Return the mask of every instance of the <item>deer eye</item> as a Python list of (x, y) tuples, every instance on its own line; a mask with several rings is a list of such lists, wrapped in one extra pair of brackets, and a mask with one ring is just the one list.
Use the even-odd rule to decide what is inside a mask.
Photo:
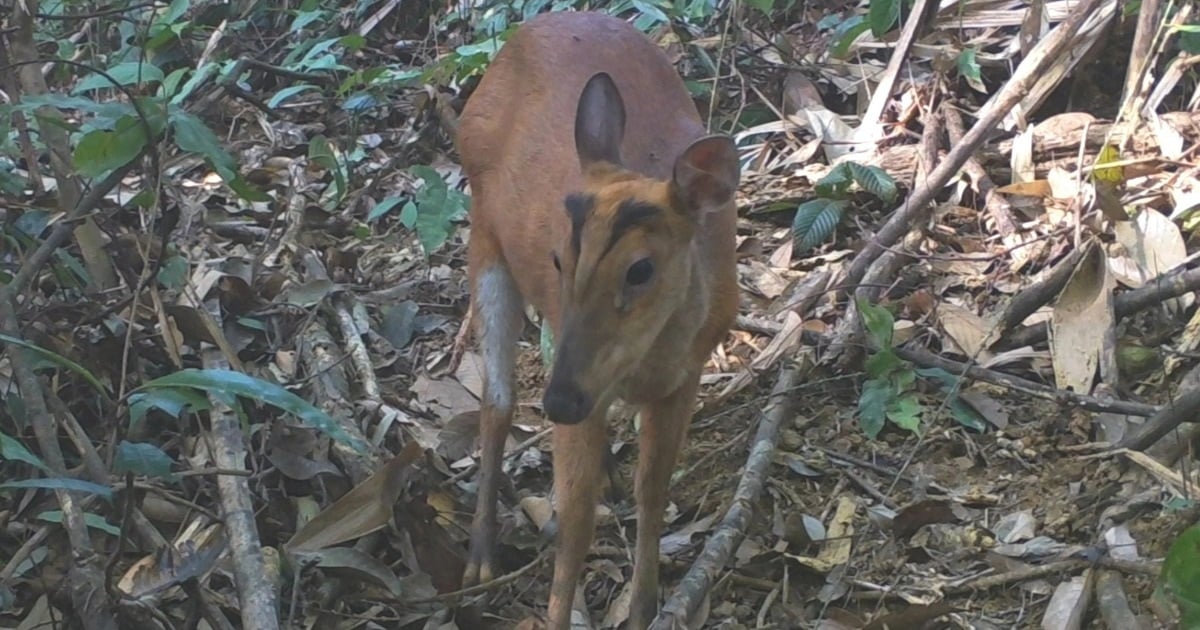
[(644, 284), (650, 280), (654, 271), (654, 266), (652, 261), (648, 258), (644, 258), (637, 261), (630, 266), (627, 272), (626, 281), (628, 285), (635, 286)]

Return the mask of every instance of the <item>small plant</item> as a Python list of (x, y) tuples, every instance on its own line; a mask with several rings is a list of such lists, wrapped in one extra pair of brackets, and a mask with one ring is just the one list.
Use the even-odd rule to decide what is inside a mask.
[[(444, 245), (452, 233), (454, 222), (464, 217), (469, 210), (470, 198), (460, 191), (450, 188), (442, 176), (430, 166), (416, 165), (409, 168), (411, 173), (423, 181), (423, 186), (412, 199), (404, 203), (398, 219), (405, 228), (415, 231), (424, 252), (427, 257)], [(377, 204), (368, 215), (368, 221), (374, 221), (388, 213), (402, 202), (401, 197), (390, 197)]]
[(886, 308), (858, 299), (856, 303), (865, 325), (873, 350), (864, 364), (867, 378), (863, 385), (857, 410), (859, 422), (865, 434), (874, 440), (889, 420), (897, 426), (918, 435), (924, 410), (917, 387), (917, 377), (923, 377), (937, 381), (954, 417), (963, 426), (980, 431), (986, 426), (981, 415), (958, 395), (959, 378), (939, 368), (917, 370), (909, 363), (901, 359), (892, 349), (894, 318)]
[(853, 183), (889, 204), (893, 203), (898, 195), (896, 182), (880, 168), (845, 161), (835, 167), (814, 186), (818, 197), (800, 205), (793, 220), (792, 230), (795, 243), (795, 254), (812, 249), (830, 237), (850, 205), (850, 188)]

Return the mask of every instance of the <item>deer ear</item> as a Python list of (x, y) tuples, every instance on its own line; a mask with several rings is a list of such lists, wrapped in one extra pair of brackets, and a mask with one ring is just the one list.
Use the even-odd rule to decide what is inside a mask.
[(739, 182), (740, 169), (736, 147), (731, 138), (721, 135), (712, 135), (695, 140), (677, 159), (674, 166), (672, 185), (675, 196), (684, 206), (687, 211), (697, 216), (720, 209), (732, 200)]
[(616, 85), (607, 73), (598, 73), (589, 80), (582, 93), (578, 102), (575, 122), (575, 142), (578, 157), (582, 166), (586, 169), (591, 163), (603, 161), (620, 165), (620, 145), (623, 138), (625, 122), (625, 109)]

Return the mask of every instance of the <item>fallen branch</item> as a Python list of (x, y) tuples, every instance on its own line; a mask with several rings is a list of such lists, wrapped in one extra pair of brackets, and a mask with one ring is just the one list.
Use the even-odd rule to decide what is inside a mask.
[[(217, 479), (219, 501), (224, 518), (224, 527), (230, 551), (240, 607), (241, 627), (259, 630), (278, 629), (276, 580), (271, 579), (262, 553), (263, 545), (257, 531), (254, 508), (247, 477), (221, 474)], [(210, 457), (218, 468), (243, 470), (246, 466), (246, 438), (241, 429), (237, 415), (220, 396), (209, 394), (211, 429), (206, 440)], [(210, 347), (203, 350), (203, 365), (209, 369), (229, 368), (221, 351)]]
[[(1118, 320), (1165, 301), (1200, 289), (1200, 268), (1188, 269), (1179, 268), (1148, 282), (1142, 287), (1114, 296), (1114, 315)], [(997, 342), (996, 349), (1002, 350), (1035, 345), (1048, 339), (1048, 323), (1043, 322), (1036, 325), (1021, 329)]]
[(1149, 404), (1102, 398), (1059, 389), (1015, 376), (938, 356), (924, 349), (898, 347), (893, 350), (901, 358), (923, 367), (943, 369), (957, 376), (965, 374), (968, 378), (989, 383), (1062, 404), (1072, 405), (1092, 411), (1147, 417), (1153, 416), (1160, 412), (1160, 408)]
[(731, 505), (722, 521), (708, 540), (701, 554), (664, 605), (652, 625), (650, 630), (665, 630), (688, 627), (688, 622), (701, 605), (717, 576), (724, 568), (743, 538), (753, 513), (753, 504), (760, 493), (775, 449), (780, 426), (790, 415), (792, 397), (787, 393), (799, 379), (800, 367), (790, 366), (783, 369), (767, 404)]
[(1159, 411), (1147, 421), (1140, 431), (1127, 436), (1118, 443), (1115, 448), (1124, 448), (1137, 451), (1144, 451), (1181, 424), (1185, 422), (1197, 422), (1198, 418), (1197, 414), (1200, 410), (1200, 388), (1196, 388), (1185, 393), (1163, 406)]

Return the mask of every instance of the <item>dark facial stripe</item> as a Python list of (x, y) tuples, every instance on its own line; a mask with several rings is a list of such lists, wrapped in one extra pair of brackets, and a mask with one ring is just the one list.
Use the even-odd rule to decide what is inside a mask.
[(593, 196), (579, 193), (575, 193), (567, 196), (564, 203), (571, 222), (571, 243), (575, 256), (580, 254), (582, 233), (587, 216), (593, 208), (595, 200)]
[(657, 205), (635, 200), (626, 200), (620, 204), (613, 222), (612, 229), (605, 253), (626, 233), (634, 227), (649, 221), (661, 215), (662, 209)]

